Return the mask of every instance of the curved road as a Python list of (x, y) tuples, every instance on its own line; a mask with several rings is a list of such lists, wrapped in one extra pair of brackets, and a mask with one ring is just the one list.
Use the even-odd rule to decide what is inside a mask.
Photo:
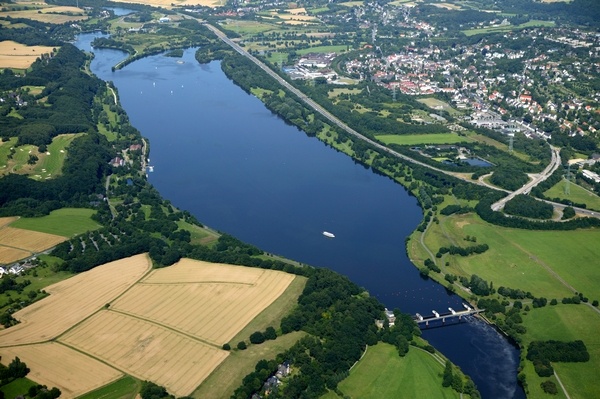
[[(473, 184), (483, 185), (492, 189), (499, 191), (506, 191), (497, 187), (491, 186), (479, 180), (475, 180), (447, 171), (440, 169), (397, 152), (359, 133), (347, 125), (317, 103), (311, 99), (280, 76), (258, 59), (230, 39), (222, 32), (214, 26), (202, 21), (205, 26), (224, 42), (230, 46), (240, 54), (248, 58), (280, 84), (294, 94), (307, 105), (323, 116), (329, 121), (359, 139), (385, 152), (405, 161), (419, 165)], [(552, 146), (552, 159), (550, 163), (542, 173), (522, 187), (501, 200), (492, 205), (492, 209), (496, 211), (502, 209), (505, 203), (518, 194), (528, 194), (532, 188), (549, 177), (560, 165), (560, 160), (559, 149)], [(591, 211), (581, 208), (574, 208), (580, 215), (600, 218), (600, 213)], [(541, 200), (563, 210), (567, 205), (545, 200)]]

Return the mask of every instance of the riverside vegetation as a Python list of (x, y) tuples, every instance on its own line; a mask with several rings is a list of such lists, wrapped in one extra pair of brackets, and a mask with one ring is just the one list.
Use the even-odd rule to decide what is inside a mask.
[[(594, 311), (585, 306), (573, 313), (572, 304), (589, 303), (588, 295), (592, 295), (592, 305), (597, 306), (597, 294), (593, 286), (578, 279), (566, 282), (565, 267), (573, 261), (564, 255), (551, 262), (543, 251), (549, 251), (549, 245), (537, 247), (532, 243), (549, 230), (571, 230), (561, 233), (567, 243), (563, 252), (573, 255), (586, 273), (595, 256), (587, 248), (577, 253), (568, 249), (576, 247), (570, 237), (584, 237), (584, 242), (591, 243), (597, 231), (598, 220), (590, 218), (573, 218), (566, 222), (530, 220), (534, 218), (549, 219), (548, 207), (541, 206), (532, 213), (525, 213), (533, 202), (518, 196), (506, 206), (516, 217), (506, 217), (489, 206), (503, 195), (491, 190), (418, 165), (405, 163), (348, 135), (309, 109), (270, 79), (264, 78), (261, 70), (214, 38), (200, 25), (191, 21), (179, 26), (180, 31), (165, 29), (165, 35), (178, 34), (185, 36), (184, 29), (190, 30), (202, 45), (196, 57), (201, 62), (219, 58), (224, 72), (245, 90), (259, 96), (269, 108), (300, 128), (369, 167), (392, 178), (407, 187), (419, 200), (425, 211), (423, 222), (407, 244), (412, 258), (423, 272), (487, 310), (486, 315), (518, 342), (524, 351), (519, 379), (531, 396), (542, 397), (544, 392), (552, 393), (557, 387), (553, 376), (547, 380), (548, 364), (554, 361), (562, 380), (567, 379), (568, 392), (582, 392), (593, 396), (597, 393), (585, 381), (594, 365), (581, 366), (562, 363), (567, 358), (539, 357), (529, 359), (530, 348), (560, 345), (586, 354), (591, 330), (563, 321), (566, 314)], [(238, 264), (247, 264), (308, 274), (306, 267), (298, 269), (285, 263), (258, 258), (262, 251), (244, 245), (231, 237), (221, 236), (213, 247), (190, 246), (191, 232), (178, 228), (183, 223), (199, 226), (190, 214), (177, 210), (161, 199), (136, 172), (140, 155), (132, 151), (133, 167), (115, 171), (111, 187), (122, 200), (115, 208), (116, 218), (107, 204), (100, 204), (96, 219), (106, 227), (98, 236), (83, 237), (57, 249), (66, 260), (61, 267), (74, 271), (80, 271), (104, 262), (115, 247), (120, 255), (148, 251), (158, 265), (171, 264), (182, 256)], [(406, 122), (403, 117), (428, 108), (409, 96), (395, 95), (379, 87), (362, 83), (355, 84), (356, 92), (329, 97), (330, 88), (324, 81), (316, 81), (314, 85), (293, 83), (328, 110), (368, 137), (376, 138), (381, 131), (402, 135), (450, 132), (441, 124), (422, 125)], [(463, 144), (474, 153), (485, 153), (495, 165), (492, 183), (508, 188), (517, 187), (525, 173), (541, 172), (551, 153), (543, 141), (516, 136), (513, 155), (507, 152), (496, 132), (469, 127)], [(351, 359), (324, 379), (307, 380), (299, 378), (290, 384), (290, 392), (302, 386), (315, 395), (326, 387), (335, 389)], [(391, 148), (446, 171), (479, 175), (479, 169), (464, 165), (446, 165), (416, 153), (406, 146), (390, 144)], [(20, 197), (29, 198), (35, 212), (44, 213), (51, 209), (35, 194), (25, 190), (4, 202), (11, 214), (17, 214)], [(124, 123), (111, 142), (119, 144), (123, 150), (140, 137), (128, 124)], [(557, 133), (555, 143), (592, 153), (597, 146), (588, 140), (572, 139)], [(248, 378), (238, 393), (241, 397), (257, 389), (257, 383), (274, 365), (257, 368), (258, 374)], [(308, 314), (301, 316), (292, 314), (285, 322), (317, 335)], [(517, 276), (510, 270), (521, 265), (541, 277), (545, 283)], [(440, 249), (435, 259), (430, 259), (419, 247), (417, 240), (423, 232), (427, 246)], [(508, 250), (492, 231), (517, 235), (526, 245), (513, 240)], [(469, 221), (464, 230), (456, 229), (450, 236), (439, 231), (445, 222), (459, 224), (465, 219)], [(510, 258), (499, 262), (508, 269), (484, 268), (482, 257)], [(558, 171), (550, 180), (531, 191), (539, 197), (562, 177)], [(369, 335), (366, 328), (350, 351), (354, 356), (359, 354)], [(96, 252), (91, 244), (85, 256), (74, 256), (71, 246), (83, 249), (84, 242), (101, 244)], [(94, 136), (99, 149), (107, 147), (108, 138), (96, 133), (93, 127), (86, 137)], [(95, 188), (80, 192), (80, 204), (85, 202), (86, 195), (102, 192), (97, 180)], [(120, 237), (112, 251), (103, 251), (102, 245), (112, 237)], [(109, 45), (127, 49), (128, 38), (124, 36)], [(478, 245), (465, 247), (458, 244), (467, 237), (471, 243), (476, 236)], [(97, 85), (100, 101), (110, 101), (101, 85)], [(126, 122), (126, 115), (116, 107), (111, 112)], [(537, 316), (551, 311), (553, 315), (545, 323)], [(597, 351), (594, 347), (589, 357), (593, 365), (597, 363)], [(320, 353), (320, 348), (310, 351), (311, 342), (298, 350)], [(540, 266), (542, 271), (528, 265), (527, 256)], [(560, 327), (553, 335), (548, 323), (557, 323)], [(110, 173), (106, 168), (104, 158), (102, 167), (98, 176)], [(553, 298), (542, 296), (548, 287), (552, 288)], [(358, 113), (354, 104), (358, 104), (369, 112)], [(357, 44), (355, 52), (363, 41), (359, 38), (347, 44)], [(128, 177), (134, 182), (130, 187), (124, 183)], [(589, 269), (592, 282), (598, 274)], [(64, 205), (74, 203), (73, 199), (65, 199)], [(508, 283), (494, 288), (504, 279)], [(28, 213), (29, 206), (20, 205)], [(450, 121), (454, 116), (444, 114)]]

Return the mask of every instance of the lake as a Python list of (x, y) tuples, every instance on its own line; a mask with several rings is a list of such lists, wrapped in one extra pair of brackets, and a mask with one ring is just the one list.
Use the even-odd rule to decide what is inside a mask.
[[(94, 50), (93, 72), (102, 79), (113, 81), (118, 90), (120, 99), (132, 122), (150, 142), (150, 163), (154, 168), (148, 179), (173, 204), (192, 213), (204, 224), (268, 251), (310, 265), (330, 268), (347, 276), (375, 296), (390, 309), (398, 307), (404, 312), (430, 315), (432, 308), (445, 313), (447, 308), (462, 309), (462, 300), (432, 281), (422, 279), (406, 255), (405, 239), (418, 225), (423, 215), (416, 200), (403, 187), (386, 177), (377, 174), (288, 124), (273, 114), (256, 98), (244, 92), (224, 75), (218, 62), (200, 65), (194, 60), (194, 50), (186, 50), (182, 59), (158, 55), (137, 61), (118, 71), (111, 73), (111, 67), (124, 57), (122, 52), (111, 50)], [(493, 328), (479, 321), (424, 331), (424, 337), (470, 375), (485, 398), (524, 398), (524, 392), (515, 383), (519, 352)], [(94, 34), (79, 36), (78, 47), (89, 51)], [(324, 237), (323, 231), (334, 232), (335, 238)]]

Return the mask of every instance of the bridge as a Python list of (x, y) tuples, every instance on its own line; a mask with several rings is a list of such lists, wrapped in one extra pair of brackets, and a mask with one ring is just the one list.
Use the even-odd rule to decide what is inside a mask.
[(443, 326), (445, 324), (447, 319), (458, 318), (459, 322), (464, 317), (471, 315), (477, 314), (486, 311), (483, 309), (477, 309), (473, 308), (466, 304), (462, 304), (465, 310), (457, 311), (449, 307), (449, 312), (445, 313), (440, 313), (435, 310), (432, 310), (432, 315), (430, 316), (424, 317), (418, 313), (415, 315), (414, 319), (420, 328), (429, 327), (429, 323), (435, 321), (441, 320)]

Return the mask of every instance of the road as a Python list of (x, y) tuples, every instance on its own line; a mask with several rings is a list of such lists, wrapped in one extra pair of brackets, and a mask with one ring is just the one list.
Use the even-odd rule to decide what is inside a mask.
[(560, 149), (556, 147), (551, 146), (552, 153), (552, 157), (551, 161), (545, 169), (531, 180), (520, 188), (493, 204), (492, 205), (492, 210), (497, 211), (501, 210), (507, 202), (516, 196), (522, 194), (529, 194), (532, 188), (536, 186), (543, 181), (550, 177), (554, 172), (561, 164)]
[[(359, 133), (347, 125), (292, 85), (255, 57), (229, 38), (217, 28), (207, 23), (203, 22), (206, 27), (211, 30), (214, 34), (240, 54), (248, 58), (280, 84), (294, 94), (302, 101), (329, 121), (344, 130), (349, 134), (371, 145), (376, 148), (404, 161), (419, 165), (473, 184), (482, 185), (498, 191), (509, 192), (507, 191), (487, 184), (481, 180), (473, 180), (467, 177), (451, 172), (440, 169), (397, 152)], [(492, 209), (496, 211), (502, 209), (505, 203), (517, 195), (523, 193), (528, 194), (532, 188), (549, 177), (560, 165), (560, 161), (559, 149), (552, 146), (552, 160), (545, 170), (521, 188), (499, 201), (492, 205)], [(591, 211), (581, 208), (574, 208), (579, 215), (600, 218), (600, 213)], [(543, 201), (552, 205), (556, 208), (563, 209), (568, 205), (561, 204), (546, 200)]]

